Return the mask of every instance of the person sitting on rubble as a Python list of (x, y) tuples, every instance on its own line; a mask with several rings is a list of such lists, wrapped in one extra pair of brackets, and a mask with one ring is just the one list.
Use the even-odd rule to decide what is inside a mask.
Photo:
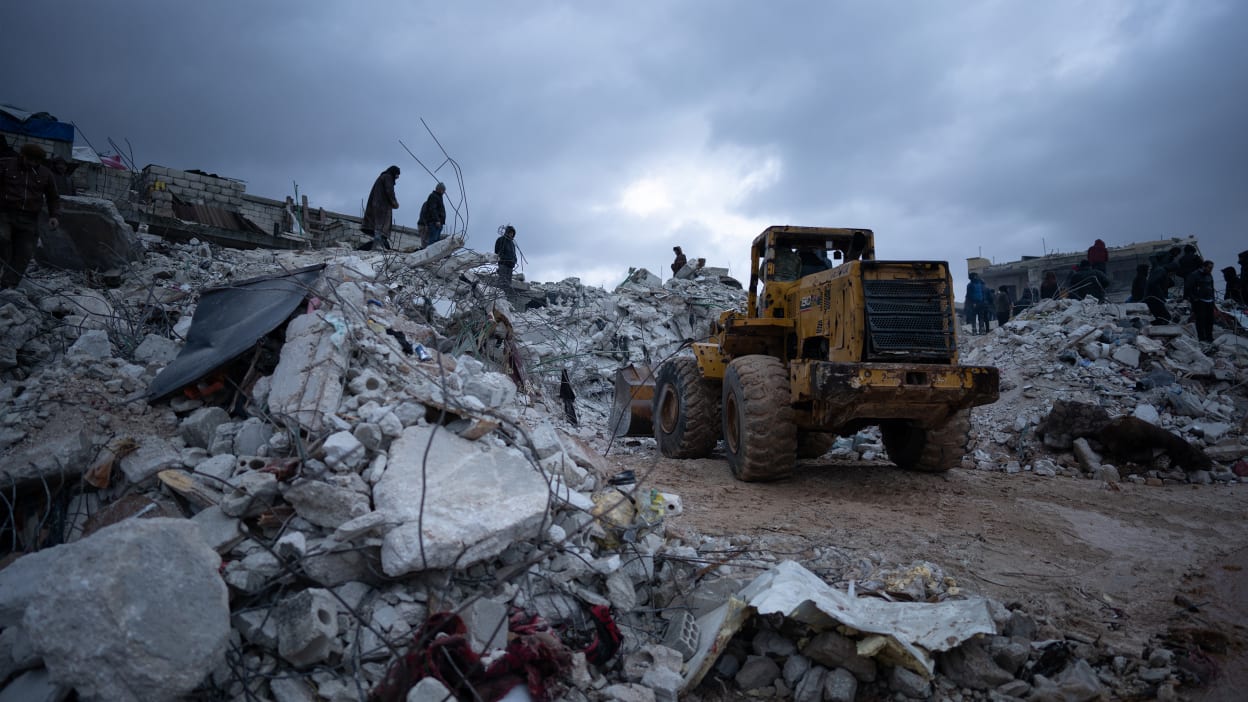
[(1225, 299), (1243, 305), (1245, 304), (1243, 289), (1243, 284), (1234, 267), (1229, 266), (1221, 270), (1224, 277), (1225, 285)]
[(1105, 292), (1109, 285), (1108, 277), (1100, 271), (1093, 269), (1090, 261), (1084, 258), (1068, 278), (1067, 287), (1069, 291), (1069, 296), (1074, 299), (1082, 299), (1088, 295), (1093, 295), (1101, 304), (1106, 301)]
[(680, 246), (674, 246), (673, 250), (675, 254), (675, 258), (670, 267), (674, 276), (677, 274), (683, 269), (687, 263), (687, 258)]
[(1041, 299), (1056, 299), (1058, 291), (1058, 284), (1055, 271), (1046, 271), (1039, 290)]

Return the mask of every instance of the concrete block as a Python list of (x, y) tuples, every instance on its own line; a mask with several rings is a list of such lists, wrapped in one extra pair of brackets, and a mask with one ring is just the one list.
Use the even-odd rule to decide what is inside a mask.
[(223, 408), (214, 406), (197, 409), (182, 421), (179, 427), (179, 433), (186, 442), (188, 446), (208, 448), (211, 441), (218, 427), (222, 424), (229, 421), (229, 415)]
[(200, 528), (200, 535), (203, 541), (219, 553), (226, 553), (246, 537), (240, 530), (241, 521), (237, 518), (226, 515), (218, 504), (202, 510), (191, 519)]
[(341, 431), (328, 436), (323, 446), (324, 458), (325, 462), (332, 470), (355, 470), (366, 460), (366, 448), (351, 432)]
[(277, 628), (279, 656), (296, 667), (305, 667), (324, 661), (331, 651), (333, 642), (338, 633), (337, 602), (327, 590), (314, 588), (299, 592), (278, 604), (274, 612)]
[(304, 314), (289, 322), (279, 362), (272, 377), (269, 404), (271, 412), (290, 416), (312, 432), (320, 431), (326, 423), (326, 416), (336, 411), (342, 396), (341, 379), (351, 347), (350, 337), (341, 316), (328, 315), (323, 319), (316, 314)]
[(285, 489), (283, 496), (294, 508), (297, 515), (318, 526), (334, 529), (351, 520), (369, 513), (369, 502), (366, 496), (357, 492), (316, 480), (303, 479)]
[(221, 500), (220, 506), (225, 515), (242, 518), (258, 515), (274, 503), (279, 493), (279, 487), (276, 475), (254, 471), (241, 474), (234, 479), (231, 486)]
[(153, 435), (137, 437), (138, 449), (120, 459), (120, 468), (130, 483), (139, 483), (153, 476), (161, 470), (181, 465), (180, 452), (171, 444), (161, 437)]
[(112, 346), (106, 331), (100, 330), (89, 330), (82, 333), (69, 348), (67, 353), (70, 357), (74, 357), (82, 359), (101, 360), (112, 357)]
[(470, 640), (473, 650), (480, 653), (506, 647), (508, 628), (508, 609), (506, 605), (486, 598), (480, 598), (472, 603), (461, 615), (468, 630)]
[(154, 334), (147, 334), (144, 339), (134, 351), (135, 359), (142, 363), (153, 363), (166, 364), (176, 358), (182, 347), (181, 343), (168, 338)]
[[(536, 536), (543, 520), (549, 496), (547, 484), (517, 449), (484, 446), (431, 427), (409, 426), (390, 448), (388, 467), (374, 489), (375, 507), (403, 522), (385, 535), (382, 550), (383, 569), (391, 577), (429, 568), (465, 567), (503, 552), (515, 539)], [(416, 525), (424, 502), (423, 534)]]

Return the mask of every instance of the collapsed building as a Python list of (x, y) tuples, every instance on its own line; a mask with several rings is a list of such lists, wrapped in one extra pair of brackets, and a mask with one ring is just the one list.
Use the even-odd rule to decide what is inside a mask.
[[(1004, 286), (1014, 300), (1020, 299), (1025, 290), (1033, 290), (1032, 299), (1039, 299), (1039, 290), (1046, 272), (1054, 272), (1060, 285), (1067, 279), (1073, 269), (1088, 256), (1085, 252), (1058, 253), (1039, 256), (1023, 256), (1020, 260), (996, 264), (983, 257), (967, 258), (967, 273), (977, 273), (990, 289), (997, 290)], [(1123, 302), (1130, 294), (1132, 281), (1137, 273), (1137, 266), (1147, 264), (1154, 253), (1188, 245), (1198, 246), (1197, 237), (1166, 237), (1155, 241), (1137, 242), (1108, 248), (1109, 257), (1104, 271), (1110, 282), (1105, 294), (1110, 301)]]
[[(136, 235), (139, 255), (117, 288), (100, 287), (81, 274), (40, 269), (0, 301), (5, 377), (2, 427), (5, 567), (0, 572), (0, 693), (43, 699), (176, 699), (187, 694), (210, 699), (316, 700), (487, 698), (510, 681), (533, 698), (645, 700), (697, 696), (700, 682), (714, 679), (763, 697), (849, 700), (865, 694), (917, 699), (992, 690), (997, 696), (1064, 699), (1157, 694), (1181, 674), (1164, 655), (1106, 668), (1078, 656), (1043, 664), (1042, 630), (1022, 611), (952, 589), (936, 564), (786, 562), (759, 543), (709, 577), (704, 567), (729, 543), (669, 527), (682, 509), (680, 497), (612, 471), (605, 453), (615, 370), (677, 354), (720, 310), (738, 306), (744, 293), (717, 269), (703, 268), (665, 282), (639, 268), (612, 292), (568, 281), (522, 284), (513, 305), (491, 286), (490, 259), (450, 239), (413, 254), (235, 250), (147, 234)], [(1225, 332), (1208, 355), (1182, 327), (1152, 327), (1135, 307), (1059, 300), (1045, 302), (972, 344), (967, 360), (997, 364), (1014, 402), (977, 409), (970, 469), (1154, 483), (1240, 481), (1248, 347), (1244, 337)], [(1196, 444), (1213, 462), (1203, 466), (1174, 465), (1165, 454), (1143, 466), (1098, 454), (1097, 437), (1034, 433), (1058, 402), (1094, 401), (1097, 383), (1117, 386), (1115, 412), (1139, 417)], [(833, 457), (882, 454), (878, 437), (868, 430), (831, 448)], [(1037, 401), (1026, 388), (1045, 382), (1072, 389)], [(854, 594), (856, 582), (895, 601)], [(434, 660), (454, 653), (459, 673)]]
[[(655, 452), (653, 439), (619, 447), (610, 424), (616, 371), (680, 355), (723, 310), (740, 308), (745, 294), (724, 270), (698, 262), (665, 281), (643, 269), (632, 269), (616, 289), (518, 280), (510, 300), (493, 285), (491, 256), (465, 249), (457, 237), (409, 254), (360, 253), (340, 244), (311, 252), (283, 246), (248, 250), (177, 208), (136, 221), (112, 199), (83, 197), (63, 220), (64, 236), (110, 243), (107, 268), (91, 253), (79, 267), (41, 261), (19, 288), (0, 297), (0, 700), (407, 700), (484, 699), (651, 700), (722, 698), (726, 689), (764, 700), (1172, 698), (1191, 675), (1168, 649), (1116, 650), (1098, 641), (1069, 640), (1023, 609), (964, 592), (937, 564), (844, 558), (827, 548), (794, 563), (761, 538), (703, 536), (681, 525), (682, 496), (664, 491), (660, 479), (614, 471), (611, 451)], [(963, 360), (1001, 369), (1002, 401), (973, 410), (973, 445), (962, 468), (1102, 484), (1240, 484), (1245, 479), (1248, 341), (1232, 324), (1203, 348), (1185, 325), (1151, 325), (1143, 307), (1050, 299), (985, 336), (963, 341)], [(1157, 450), (1123, 453), (1104, 428), (1126, 417), (1148, 425)], [(828, 458), (886, 459), (877, 431), (836, 439)], [(1243, 310), (1224, 303), (1223, 314), (1243, 325)], [(178, 174), (148, 170), (179, 189)]]

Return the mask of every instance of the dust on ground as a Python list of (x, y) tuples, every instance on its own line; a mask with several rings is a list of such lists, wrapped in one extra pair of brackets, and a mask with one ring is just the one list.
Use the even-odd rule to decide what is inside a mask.
[(1208, 700), (1240, 677), (1247, 675), (1248, 613), (1248, 523), (1248, 491), (1237, 485), (1154, 486), (958, 469), (940, 475), (903, 471), (886, 462), (804, 461), (789, 479), (774, 483), (745, 483), (735, 480), (722, 456), (693, 460), (674, 460), (641, 446), (612, 458), (615, 468), (634, 470), (644, 484), (681, 496), (684, 512), (672, 521), (705, 535), (766, 537), (770, 544), (785, 544), (795, 561), (821, 547), (882, 556), (892, 562), (931, 561), (955, 578), (963, 591), (1021, 605), (1042, 623), (1042, 634), (1102, 641), (1135, 652), (1175, 631), (1213, 631), (1232, 643), (1221, 664), (1225, 673)]

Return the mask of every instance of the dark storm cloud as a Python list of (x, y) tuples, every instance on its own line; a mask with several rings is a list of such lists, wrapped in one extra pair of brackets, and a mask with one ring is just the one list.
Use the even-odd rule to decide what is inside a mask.
[(572, 275), (614, 284), (632, 264), (663, 272), (673, 243), (718, 265), (744, 267), (747, 242), (769, 222), (869, 226), (879, 230), (882, 256), (949, 259), (957, 272), (977, 251), (1002, 261), (1052, 248), (1079, 250), (1099, 236), (1114, 245), (1171, 234), (1196, 234), (1220, 262), (1231, 256), (1245, 226), (1247, 92), (1240, 77), (1248, 50), (1235, 34), (1248, 18), (1248, 6), (1238, 2), (1006, 3), (637, 3), (629, 5), (564, 3), (107, 3), (54, 1), (6, 8), (0, 58), (7, 69), (0, 100), (74, 121), (99, 149), (128, 136), (138, 162), (208, 170), (247, 181), (249, 192), (278, 199), (298, 188), (318, 206), (355, 213), (376, 174), (392, 162), (401, 165), (399, 224), (414, 224), (419, 204), (439, 178), (460, 198), (449, 166), (430, 177), (398, 146), (400, 138), (431, 168), (443, 157), (419, 121), (423, 117), (464, 171), (471, 247), (489, 251), (498, 224), (515, 223), (531, 277), (543, 280)]

